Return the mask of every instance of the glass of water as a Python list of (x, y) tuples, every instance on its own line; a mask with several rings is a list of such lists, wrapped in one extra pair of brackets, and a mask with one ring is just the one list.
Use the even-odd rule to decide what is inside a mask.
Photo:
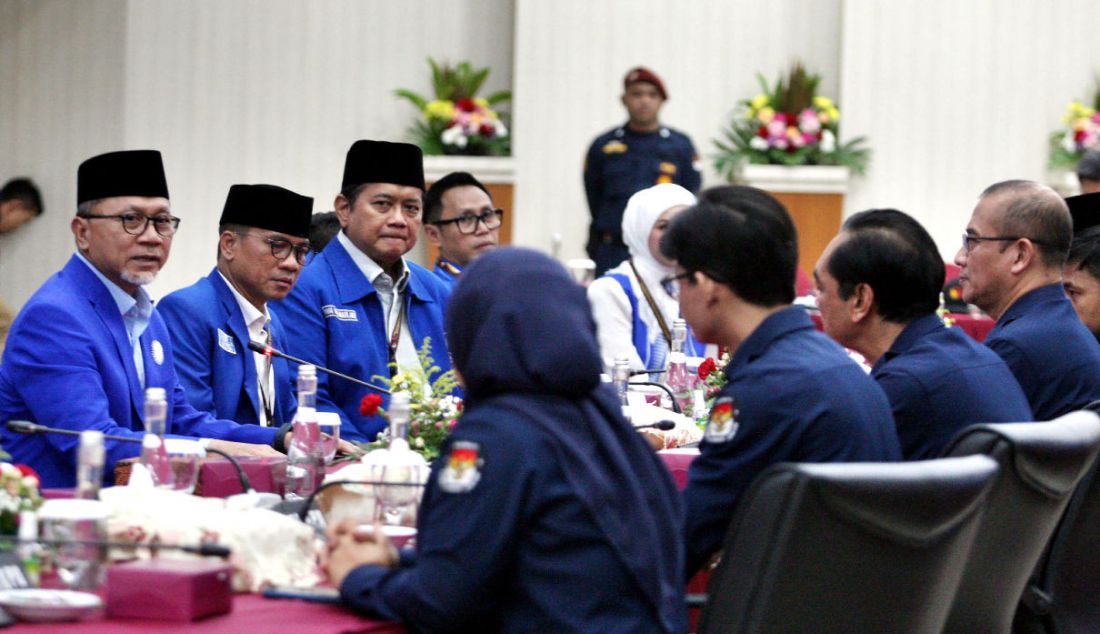
[(48, 542), (58, 542), (51, 546), (52, 558), (60, 579), (65, 585), (75, 590), (95, 591), (104, 583), (107, 559), (107, 546), (87, 542), (103, 542), (106, 538), (109, 510), (105, 503), (97, 500), (75, 499), (53, 499), (46, 501), (38, 511), (42, 538)]

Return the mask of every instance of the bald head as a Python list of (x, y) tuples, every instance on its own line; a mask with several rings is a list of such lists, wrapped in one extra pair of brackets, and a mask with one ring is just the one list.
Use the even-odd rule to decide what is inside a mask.
[(980, 199), (995, 202), (993, 221), (1001, 235), (1025, 237), (1038, 246), (1042, 267), (1060, 269), (1064, 266), (1072, 238), (1072, 222), (1066, 202), (1053, 189), (1033, 181), (1021, 180), (1008, 180), (991, 185), (981, 194)]

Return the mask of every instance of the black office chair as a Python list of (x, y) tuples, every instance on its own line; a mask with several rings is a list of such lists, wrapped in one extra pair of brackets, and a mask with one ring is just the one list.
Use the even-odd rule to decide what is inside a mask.
[(1100, 420), (1095, 413), (1080, 410), (1049, 422), (975, 425), (962, 431), (944, 451), (949, 457), (984, 453), (996, 460), (1002, 469), (988, 498), (985, 513), (945, 628), (945, 632), (1009, 632), (1022, 593), (1062, 515), (1076, 486), (1092, 466), (1100, 449)]
[[(1012, 630), (1022, 634), (1083, 634), (1100, 632), (1100, 522), (1100, 459), (1079, 483), (1049, 544), (1024, 591)], [(1100, 411), (1100, 400), (1087, 406), (1092, 411)]]
[(726, 537), (723, 556), (709, 583), (698, 632), (883, 632), (928, 633), (940, 632), (962, 573), (962, 565), (975, 534), (987, 494), (998, 468), (992, 460), (979, 456), (905, 463), (785, 464), (772, 466), (757, 478), (739, 506)]

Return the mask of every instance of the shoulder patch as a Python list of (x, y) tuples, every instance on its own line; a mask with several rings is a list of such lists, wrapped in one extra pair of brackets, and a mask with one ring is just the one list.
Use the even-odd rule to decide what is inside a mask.
[(480, 468), (483, 462), (479, 455), (480, 447), (477, 443), (464, 441), (455, 441), (452, 446), (450, 454), (447, 459), (447, 466), (441, 471), (438, 481), (440, 489), (448, 493), (464, 493), (473, 489), (481, 479)]
[(322, 308), (322, 313), (325, 318), (335, 318), (342, 321), (358, 321), (357, 312), (353, 309), (344, 309), (338, 308), (333, 305), (324, 305)]
[(217, 331), (218, 344), (220, 348), (229, 353), (235, 355), (237, 354), (233, 338), (228, 334), (219, 328)]
[(601, 151), (605, 154), (625, 153), (628, 149), (628, 146), (624, 143), (618, 140), (613, 140), (602, 146)]
[(733, 398), (729, 396), (722, 396), (717, 399), (711, 411), (704, 435), (705, 441), (713, 443), (724, 443), (734, 438), (739, 428), (739, 424), (736, 419), (739, 413)]

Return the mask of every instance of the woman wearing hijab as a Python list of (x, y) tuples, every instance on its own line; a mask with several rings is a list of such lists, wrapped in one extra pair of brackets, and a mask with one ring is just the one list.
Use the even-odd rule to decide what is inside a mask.
[(381, 531), (359, 535), (350, 521), (331, 529), (326, 569), (346, 604), (373, 617), (404, 621), (417, 631), (680, 632), (687, 628), (682, 583), (683, 548), (680, 537), (681, 506), (675, 486), (661, 461), (622, 417), (618, 400), (610, 387), (600, 383), (601, 363), (590, 309), (583, 291), (557, 262), (532, 250), (505, 248), (488, 253), (470, 264), (450, 299), (446, 321), (449, 349), (467, 390), (463, 415), (432, 469), (420, 507), (416, 557), (397, 554)]
[[(685, 188), (674, 184), (660, 184), (635, 193), (629, 200), (622, 219), (622, 233), (631, 257), (588, 286), (588, 296), (596, 323), (602, 359), (605, 368), (610, 369), (618, 357), (628, 357), (633, 370), (664, 368), (667, 364), (673, 321), (680, 315), (673, 282), (662, 284), (661, 280), (674, 273), (673, 265), (660, 254), (658, 245), (665, 229), (676, 214), (695, 203), (695, 196)], [(703, 356), (704, 346), (689, 336), (684, 349), (687, 356)]]

